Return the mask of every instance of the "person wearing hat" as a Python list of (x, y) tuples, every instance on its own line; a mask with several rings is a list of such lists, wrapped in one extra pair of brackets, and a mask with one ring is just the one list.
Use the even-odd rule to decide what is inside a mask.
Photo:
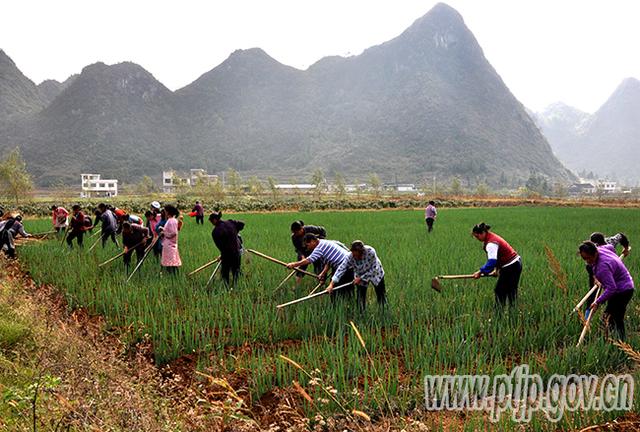
[(77, 245), (82, 248), (83, 246), (83, 242), (84, 232), (92, 228), (91, 223), (91, 219), (85, 215), (81, 210), (81, 205), (75, 204), (72, 208), (72, 216), (70, 222), (70, 231), (66, 239), (66, 242), (69, 247), (72, 248), (72, 243), (74, 239), (77, 239)]
[(52, 215), (52, 221), (54, 230), (58, 233), (67, 229), (68, 223), (69, 212), (65, 208), (61, 206), (54, 205), (51, 207)]
[(6, 249), (5, 253), (10, 259), (16, 259), (15, 238), (19, 235), (26, 238), (32, 236), (26, 232), (22, 223), (22, 215), (17, 215), (14, 217), (10, 217), (6, 222), (0, 234), (0, 250)]
[(353, 271), (354, 283), (357, 288), (357, 299), (360, 310), (364, 311), (366, 307), (366, 296), (369, 283), (373, 284), (376, 294), (378, 306), (383, 307), (386, 305), (386, 290), (384, 278), (385, 274), (380, 260), (378, 257), (374, 248), (365, 244), (359, 240), (354, 240), (349, 248), (351, 252), (338, 268), (334, 274), (328, 287), (327, 292), (331, 293), (336, 285), (339, 285), (345, 273), (349, 271)]
[(210, 214), (209, 220), (214, 227), (212, 231), (212, 238), (216, 246), (219, 250), (221, 259), (220, 264), (221, 276), (224, 282), (229, 286), (230, 280), (229, 275), (232, 274), (233, 278), (233, 283), (235, 284), (240, 273), (241, 265), (241, 261), (242, 241), (239, 233), (245, 226), (244, 222), (235, 220), (222, 220), (222, 212), (217, 211)]

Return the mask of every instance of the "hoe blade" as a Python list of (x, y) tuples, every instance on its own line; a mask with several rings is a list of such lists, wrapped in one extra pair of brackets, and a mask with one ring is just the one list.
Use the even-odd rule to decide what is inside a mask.
[(435, 290), (439, 292), (441, 292), (441, 287), (440, 282), (438, 277), (434, 277), (431, 282), (431, 287)]

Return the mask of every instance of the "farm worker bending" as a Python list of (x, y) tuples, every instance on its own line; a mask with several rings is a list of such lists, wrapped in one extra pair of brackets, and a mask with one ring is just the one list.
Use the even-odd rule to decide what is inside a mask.
[(225, 283), (229, 285), (229, 273), (231, 272), (233, 276), (233, 282), (236, 282), (240, 272), (242, 243), (239, 233), (245, 226), (244, 222), (233, 220), (221, 220), (222, 212), (213, 212), (209, 217), (209, 221), (213, 224), (212, 237), (215, 244), (220, 251), (221, 263), (221, 276)]
[(51, 207), (52, 213), (52, 221), (54, 230), (59, 233), (67, 228), (68, 222), (69, 212), (63, 207), (54, 205)]
[[(297, 254), (297, 259), (301, 260), (307, 257), (310, 252), (305, 248), (304, 241), (304, 235), (308, 233), (315, 234), (320, 239), (325, 239), (327, 235), (325, 228), (323, 226), (305, 225), (302, 220), (296, 220), (291, 225), (291, 239), (295, 250)], [(323, 265), (321, 261), (314, 262), (314, 272), (317, 274), (321, 272)], [(299, 284), (304, 275), (301, 273), (296, 273), (296, 284)], [(306, 270), (307, 266), (306, 265), (301, 267), (302, 270)]]
[[(319, 273), (320, 280), (324, 281), (330, 268), (332, 269), (334, 276), (342, 264), (350, 255), (347, 248), (339, 242), (324, 239), (320, 239), (314, 234), (308, 233), (304, 235), (304, 242), (305, 248), (312, 252), (309, 256), (296, 262), (288, 263), (287, 267), (291, 269), (319, 261), (325, 262), (323, 270)], [(347, 268), (336, 283), (340, 285), (353, 281), (354, 277), (353, 269)], [(350, 285), (340, 290), (341, 295), (352, 295), (354, 286)]]
[(117, 221), (115, 216), (111, 210), (107, 208), (106, 204), (100, 203), (96, 212), (96, 220), (93, 226), (97, 226), (98, 222), (101, 224), (101, 233), (102, 247), (104, 248), (106, 244), (108, 238), (111, 238), (114, 243), (119, 246), (116, 238), (117, 226)]
[(625, 336), (624, 316), (628, 304), (633, 296), (634, 286), (632, 277), (620, 258), (606, 246), (598, 246), (589, 240), (579, 245), (579, 252), (583, 260), (592, 267), (595, 278), (604, 290), (601, 296), (596, 299), (591, 306), (591, 313), (595, 312), (599, 305), (607, 301), (605, 312), (610, 329), (617, 331), (620, 340), (624, 340)]
[(72, 243), (73, 239), (77, 239), (77, 245), (82, 248), (83, 242), (84, 232), (92, 228), (91, 223), (91, 219), (85, 215), (81, 210), (81, 205), (75, 204), (72, 208), (72, 217), (70, 221), (70, 231), (66, 239), (67, 245), (71, 248), (73, 247)]
[(167, 218), (165, 209), (162, 209), (158, 215), (160, 217), (157, 222), (154, 229), (156, 236), (159, 236), (154, 247), (154, 255), (157, 258), (161, 256), (162, 254), (163, 243), (163, 239), (160, 235), (165, 226), (167, 222)]
[(0, 233), (0, 250), (6, 249), (6, 254), (9, 258), (16, 259), (15, 239), (19, 234), (23, 237), (31, 237), (31, 235), (26, 232), (22, 223), (22, 215), (18, 215), (7, 219)]
[(433, 229), (433, 225), (437, 216), (437, 210), (435, 206), (435, 201), (431, 200), (425, 210), (425, 218), (427, 227), (429, 234)]
[(327, 290), (330, 294), (335, 285), (340, 283), (343, 274), (349, 270), (353, 271), (355, 277), (353, 282), (357, 287), (357, 299), (360, 309), (364, 310), (366, 306), (366, 295), (369, 282), (373, 284), (376, 294), (378, 305), (383, 307), (386, 303), (386, 292), (384, 277), (384, 270), (374, 248), (366, 245), (361, 240), (355, 240), (350, 247), (351, 252), (338, 268), (334, 274)]
[[(605, 238), (604, 234), (600, 232), (593, 232), (590, 237), (590, 241), (597, 245), (598, 247), (605, 246), (615, 253), (616, 253), (616, 247), (618, 244), (622, 245), (623, 249), (622, 253), (625, 257), (629, 255), (630, 251), (630, 244), (628, 239), (624, 233), (618, 233), (613, 236)], [(585, 303), (585, 318), (588, 318), (590, 311), (590, 307), (596, 297), (597, 292), (594, 292), (587, 300)], [(589, 276), (589, 288), (594, 287), (595, 282), (591, 265), (586, 265), (586, 269)]]
[(204, 208), (200, 202), (201, 201), (196, 201), (196, 202), (192, 210), (195, 216), (196, 220), (196, 224), (203, 224), (204, 222)]
[(123, 258), (125, 266), (128, 271), (133, 253), (136, 252), (137, 262), (141, 260), (144, 255), (148, 239), (150, 235), (149, 229), (140, 225), (125, 221), (122, 227), (122, 237), (124, 248), (124, 254)]
[(474, 226), (472, 230), (472, 234), (475, 238), (483, 243), (483, 247), (487, 254), (487, 262), (477, 271), (473, 275), (476, 279), (489, 274), (495, 269), (499, 270), (499, 274), (495, 289), (495, 297), (498, 305), (504, 306), (508, 300), (509, 305), (513, 305), (517, 298), (517, 293), (519, 281), (522, 270), (521, 258), (515, 250), (501, 237), (489, 231), (491, 227), (483, 222)]
[(165, 205), (166, 222), (161, 229), (163, 240), (161, 264), (167, 272), (167, 273), (175, 275), (182, 264), (179, 253), (178, 246), (179, 222), (178, 220), (179, 212), (177, 208), (171, 205)]

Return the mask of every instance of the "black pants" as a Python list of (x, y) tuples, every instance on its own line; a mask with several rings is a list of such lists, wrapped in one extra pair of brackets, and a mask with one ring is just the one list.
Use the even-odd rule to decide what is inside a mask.
[(204, 224), (204, 215), (197, 215), (195, 216), (196, 222), (196, 224)]
[(118, 244), (115, 231), (103, 231), (101, 234), (102, 243), (102, 247), (104, 248), (108, 239), (111, 238), (113, 242), (117, 245), (119, 245)]
[(145, 247), (146, 246), (142, 245), (140, 246), (139, 246), (134, 249), (129, 249), (128, 252), (123, 255), (123, 258), (125, 266), (128, 269), (131, 262), (131, 258), (135, 250), (137, 260), (138, 264), (143, 257), (145, 252)]
[[(331, 300), (335, 302), (336, 296), (345, 299), (353, 297), (353, 293), (355, 288), (353, 284), (347, 286), (331, 293)], [(335, 285), (337, 287), (346, 283), (352, 282), (354, 278), (354, 274), (353, 270), (349, 269), (343, 275)]]
[(433, 229), (433, 225), (435, 220), (432, 218), (426, 218), (426, 223), (428, 231), (429, 232), (431, 232)]
[(518, 286), (522, 270), (521, 259), (508, 266), (501, 268), (497, 283), (496, 282), (495, 293), (496, 303), (500, 306), (505, 306), (508, 300), (510, 306), (515, 304), (517, 297)]
[[(383, 277), (378, 285), (373, 284), (376, 294), (378, 306), (386, 306), (386, 289), (385, 282)], [(361, 310), (364, 311), (366, 307), (366, 298), (368, 285), (358, 285), (357, 295), (358, 305)]]
[(78, 231), (72, 230), (68, 235), (66, 241), (69, 247), (73, 247), (72, 243), (73, 239), (77, 239), (77, 243), (79, 247), (83, 248), (83, 242), (84, 232), (82, 231)]
[(12, 247), (12, 243), (9, 237), (10, 234), (6, 231), (0, 233), (0, 250), (2, 250), (6, 244), (7, 248), (7, 249), (5, 253), (9, 258), (15, 259), (16, 257), (16, 251), (14, 247)]
[(626, 335), (625, 333), (624, 318), (627, 306), (633, 295), (634, 290), (632, 289), (615, 294), (609, 298), (604, 314), (611, 332), (617, 331), (619, 340), (624, 340)]
[(233, 275), (233, 283), (236, 283), (240, 272), (241, 262), (241, 256), (239, 253), (236, 255), (221, 255), (221, 266), (220, 270), (222, 279), (227, 285), (231, 282), (229, 277), (230, 273)]

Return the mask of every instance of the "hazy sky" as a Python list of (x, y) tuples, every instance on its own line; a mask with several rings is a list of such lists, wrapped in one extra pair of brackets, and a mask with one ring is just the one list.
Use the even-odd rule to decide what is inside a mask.
[[(48, 78), (63, 80), (95, 61), (110, 63), (130, 61), (140, 64), (171, 89), (183, 87), (220, 63), (236, 48), (260, 47), (280, 62), (303, 69), (326, 55), (352, 55), (397, 36), (438, 2), (410, 0), (381, 1), (339, 0), (238, 0), (232, 1), (96, 0), (1, 0), (0, 5), (0, 45), (26, 75), (37, 83)], [(447, 3), (458, 10), (484, 50), (486, 56), (518, 99), (536, 111), (558, 100), (590, 112), (598, 108), (625, 77), (633, 76), (640, 79), (640, 1), (632, 0), (451, 0)]]

